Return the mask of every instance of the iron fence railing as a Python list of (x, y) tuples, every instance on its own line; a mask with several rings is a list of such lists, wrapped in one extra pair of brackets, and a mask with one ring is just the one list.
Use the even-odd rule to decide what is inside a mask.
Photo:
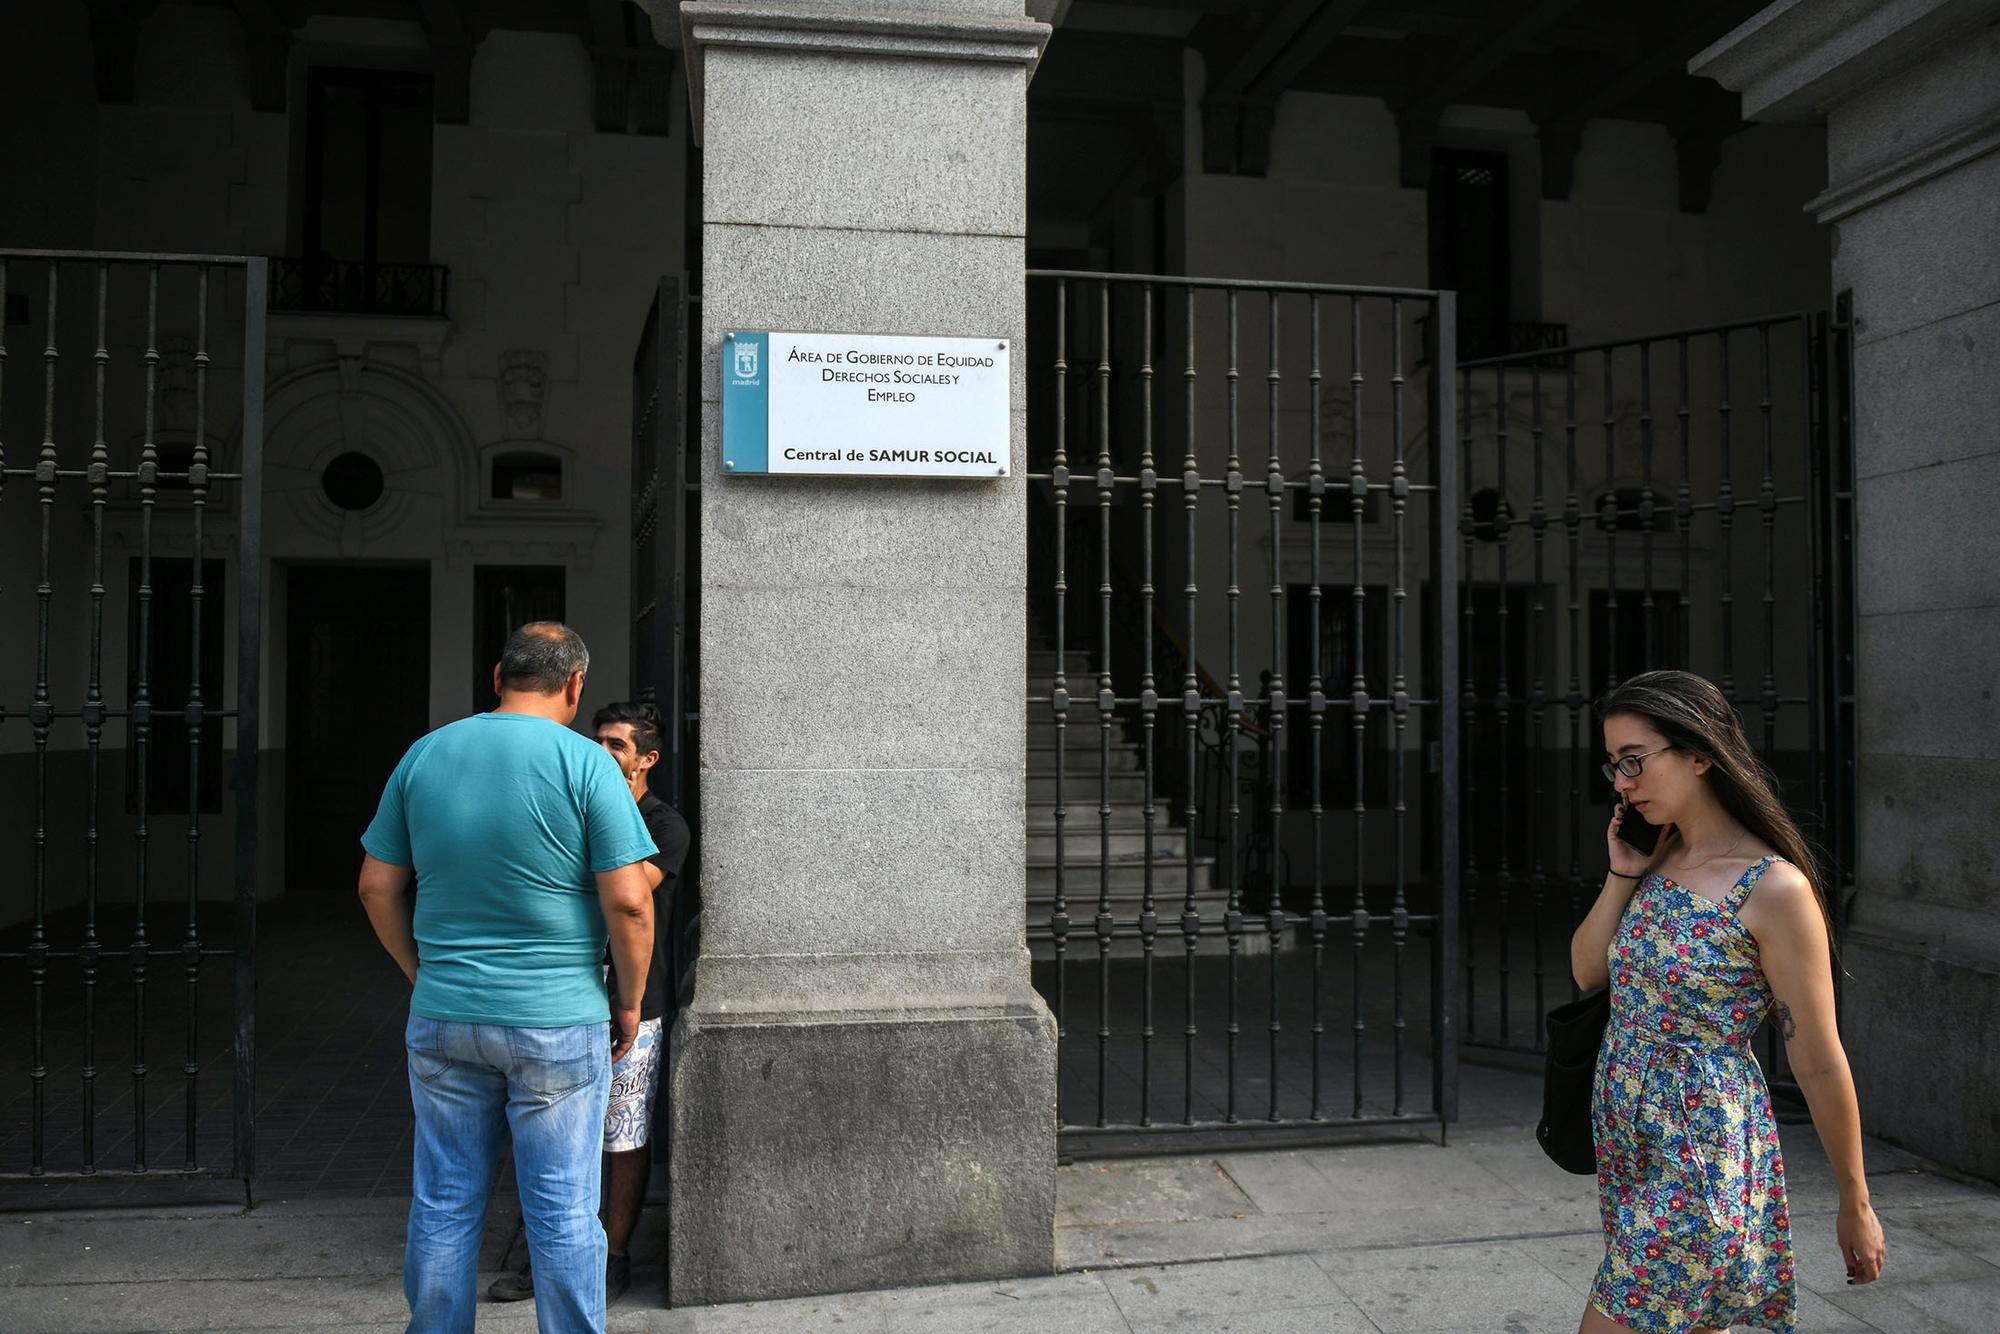
[(283, 257), (270, 260), (270, 307), (275, 310), (448, 318), (449, 273), (443, 265), (380, 263), (307, 257)]
[[(30, 800), (8, 811), (5, 862), (25, 870), (0, 890), (0, 970), (10, 994), (27, 996), (26, 1022), (0, 1025), (0, 1070), (23, 1081), (0, 1096), (20, 1103), (26, 1134), (0, 1149), (0, 1180), (253, 1175), (256, 1169), (254, 1004), (257, 883), (262, 459), (267, 261), (223, 256), (0, 250), (0, 298), (25, 294), (21, 335), (0, 327), (0, 524), (36, 528), (36, 578), (0, 591), (33, 599), (0, 616), (13, 628), (8, 679), (33, 680), (28, 701), (0, 699), (0, 722), (28, 725)], [(232, 909), (220, 924), (202, 892), (209, 884), (203, 774), (234, 723)], [(235, 615), (234, 707), (212, 696), (219, 664), (204, 659), (204, 619)], [(234, 1060), (226, 1144), (212, 1132), (210, 1064), (219, 1046)], [(186, 782), (157, 785), (185, 794), (172, 808), (156, 788), (150, 755), (171, 730)], [(235, 495), (229, 562), (211, 560), (210, 507)], [(122, 739), (132, 805), (105, 809), (102, 786)], [(214, 963), (232, 960), (233, 998), (220, 1032), (211, 1020)], [(39, 345), (41, 374), (26, 381), (6, 376), (11, 352)], [(152, 658), (156, 629), (170, 621), (186, 659), (174, 664)], [(178, 1061), (157, 1070), (159, 1019), (177, 1020)], [(156, 864), (162, 834), (180, 842), (180, 875)], [(107, 576), (106, 549), (131, 552), (131, 581)], [(125, 652), (107, 651), (106, 620), (129, 627)], [(211, 568), (235, 580), (233, 609), (210, 579)], [(125, 1089), (102, 1091), (111, 1060), (124, 1067)], [(180, 1142), (175, 1162), (163, 1165), (156, 1150), (168, 1133)], [(123, 659), (128, 688), (120, 699), (112, 665)], [(211, 442), (234, 438), (234, 468)], [(128, 1011), (124, 1034), (109, 1021), (113, 1004)], [(186, 567), (175, 581), (163, 577), (173, 559)], [(161, 445), (170, 434), (186, 448), (170, 455)], [(158, 504), (165, 488), (179, 492), (174, 506)]]
[[(1832, 326), (1824, 314), (1788, 314), (1561, 349), (1560, 358), (1532, 353), (1459, 362), (1463, 683), (1459, 695), (1465, 746), (1462, 998), (1467, 1043), (1539, 1051), (1542, 1014), (1573, 993), (1566, 942), (1601, 880), (1604, 807), (1593, 700), (1637, 670), (1675, 667), (1708, 675), (1735, 704), (1809, 836), (1826, 850), (1835, 899), (1852, 870), (1852, 461), (1844, 408), (1846, 319)], [(1782, 1054), (1773, 1038), (1766, 1069), (1780, 1071)]]
[[(1408, 412), (1413, 320), (1431, 314), (1432, 356), (1453, 363), (1450, 293), (1031, 270), (1029, 400), (1031, 600), (1054, 675), (1028, 698), (1030, 733), (1053, 763), (1053, 896), (1044, 919), (1053, 953), (1037, 973), (1062, 1029), (1059, 1119), (1068, 1153), (1116, 1152), (1157, 1140), (1316, 1139), (1355, 1125), (1447, 1123), (1456, 1117), (1456, 704), (1455, 617), (1439, 616), (1408, 634), (1409, 550), (1419, 531), (1431, 581), (1452, 605), (1458, 568), (1442, 537), (1460, 505), (1435, 423), (1455, 421), (1453, 376), (1428, 376), (1424, 413)], [(1394, 609), (1386, 675), (1370, 679), (1358, 639), (1369, 569), (1389, 569)], [(1355, 799), (1345, 821), (1347, 874), (1336, 869), (1325, 757), (1339, 735), (1350, 737)], [(1437, 757), (1420, 787), (1443, 854), (1427, 882), (1412, 874), (1408, 853), (1420, 843), (1403, 796), (1419, 755)], [(1397, 798), (1388, 811), (1361, 802), (1369, 728), (1388, 729)], [(1259, 508), (1269, 631), (1246, 632), (1245, 539)], [(1344, 607), (1322, 605), (1333, 574), (1322, 539), (1336, 505), (1352, 520)], [(1304, 680), (1287, 675), (1288, 573), (1306, 581)], [(1286, 809), (1285, 756), (1294, 745), (1311, 749), (1308, 810)], [(1345, 618), (1353, 654), (1332, 671), (1319, 651), (1325, 616)], [(1412, 980), (1432, 993), (1423, 1051), (1410, 1049)], [(1421, 1061), (1432, 1085), (1426, 1107), (1408, 1098)], [(1265, 435), (1265, 459), (1244, 458), (1246, 425)], [(1370, 497), (1386, 500), (1387, 521), (1364, 533)], [(1256, 1012), (1264, 1060), (1252, 1058), (1244, 1021)], [(1212, 887), (1202, 882), (1204, 842), (1220, 864)], [(1136, 774), (1113, 769), (1127, 744), (1137, 746)], [(1283, 883), (1288, 865), (1307, 877), (1302, 898)], [(1257, 404), (1240, 391), (1247, 373), (1265, 384)], [(1096, 739), (1095, 756), (1068, 737), (1078, 727)], [(1070, 801), (1096, 798), (1077, 830)], [(1343, 413), (1329, 410), (1334, 379), (1344, 382)], [(1337, 1107), (1327, 1086), (1338, 1078), (1352, 1094)], [(1155, 870), (1178, 859), (1179, 884)], [(1095, 986), (1071, 988), (1078, 967)]]

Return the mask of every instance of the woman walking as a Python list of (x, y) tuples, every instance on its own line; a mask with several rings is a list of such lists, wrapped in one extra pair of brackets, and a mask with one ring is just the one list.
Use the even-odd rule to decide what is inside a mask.
[[(1738, 1325), (1790, 1334), (1796, 1329), (1796, 1280), (1782, 1156), (1764, 1077), (1749, 1042), (1770, 1011), (1840, 1187), (1837, 1239), (1851, 1284), (1872, 1282), (1882, 1271), (1885, 1241), (1869, 1201), (1855, 1092), (1835, 1021), (1829, 921), (1816, 862), (1721, 691), (1703, 677), (1675, 670), (1632, 676), (1600, 703), (1608, 776), (1619, 796), (1606, 834), (1611, 870), (1596, 903), (1572, 938), (1572, 968), (1579, 987), (1611, 987), (1611, 1013), (1595, 1077), (1593, 1123), (1606, 1248), (1579, 1334), (1630, 1328), (1657, 1334), (1704, 1334)], [(1665, 830), (1650, 858), (1619, 839), (1622, 823), (1640, 818)]]

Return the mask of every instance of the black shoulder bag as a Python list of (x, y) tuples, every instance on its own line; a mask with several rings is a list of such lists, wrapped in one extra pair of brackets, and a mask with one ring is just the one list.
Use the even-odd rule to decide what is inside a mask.
[(1605, 986), (1550, 1010), (1545, 1018), (1547, 1051), (1542, 1115), (1535, 1132), (1539, 1144), (1552, 1161), (1572, 1174), (1595, 1174), (1596, 1164), (1592, 1125), (1592, 1099), (1595, 1067), (1610, 1014), (1609, 989)]

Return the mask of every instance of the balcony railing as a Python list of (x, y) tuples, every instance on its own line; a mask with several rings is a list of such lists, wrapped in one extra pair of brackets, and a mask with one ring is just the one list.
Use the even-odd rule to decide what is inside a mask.
[(450, 269), (442, 265), (388, 264), (314, 258), (274, 258), (271, 262), (270, 308), (277, 310), (328, 312), (446, 318)]

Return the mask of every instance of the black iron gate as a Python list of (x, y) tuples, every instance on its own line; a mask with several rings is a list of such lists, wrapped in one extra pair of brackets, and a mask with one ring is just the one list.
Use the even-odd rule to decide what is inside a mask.
[[(258, 258), (0, 250), (0, 618), (0, 793), (7, 874), (0, 882), (0, 964), (6, 1021), (0, 1024), (0, 1179), (129, 1180), (134, 1177), (253, 1176), (261, 479), (266, 261)], [(218, 828), (233, 840), (233, 865), (223, 868), (208, 850)]]
[(1448, 439), (1454, 421), (1454, 298), (1439, 292), (1044, 271), (1029, 273), (1030, 616), (1027, 918), (1037, 981), (1061, 1025), (1059, 1120), (1067, 1154), (1186, 1148), (1202, 1140), (1310, 1141), (1362, 1126), (1447, 1123), (1457, 1116), (1457, 617), (1453, 531), (1461, 505)]
[[(1836, 929), (1852, 886), (1854, 803), (1852, 460), (1848, 404), (1849, 320), (1844, 296), (1835, 314), (1794, 314), (1460, 363), (1460, 535), (1464, 759), (1463, 1016), (1467, 1044), (1536, 1051), (1545, 1008), (1571, 996), (1567, 939), (1603, 880), (1602, 827), (1608, 815), (1592, 699), (1640, 669), (1675, 667), (1707, 674), (1736, 705), (1807, 835), (1826, 850)], [(1771, 1036), (1765, 1068), (1780, 1073), (1782, 1054)]]
[[(692, 298), (684, 298), (679, 280), (668, 276), (659, 280), (635, 353), (633, 373), (631, 632), (631, 687), (634, 699), (656, 705), (663, 720), (663, 756), (651, 776), (652, 790), (698, 828), (697, 711), (694, 704), (697, 648), (694, 600), (687, 595), (696, 578), (699, 474), (690, 475), (687, 321)], [(682, 873), (671, 922), (656, 923), (656, 930), (668, 931), (676, 996), (690, 983), (699, 930), (698, 840), (696, 836)]]

